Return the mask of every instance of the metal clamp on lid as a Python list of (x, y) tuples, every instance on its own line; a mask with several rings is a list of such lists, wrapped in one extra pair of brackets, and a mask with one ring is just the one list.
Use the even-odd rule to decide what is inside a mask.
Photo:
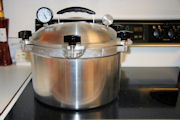
[(24, 30), (26, 31), (22, 31), (18, 32), (18, 38), (19, 38), (23, 39), (20, 41), (21, 45), (21, 48), (25, 49), (25, 45), (26, 45), (30, 43), (29, 39), (32, 35), (32, 32), (28, 30)]
[(84, 46), (79, 45), (75, 45), (80, 42), (81, 42), (81, 37), (76, 35), (66, 35), (68, 36), (64, 36), (64, 42), (67, 42), (68, 44), (68, 45), (64, 51), (64, 56), (66, 56), (68, 58), (78, 58), (82, 56), (84, 52)]

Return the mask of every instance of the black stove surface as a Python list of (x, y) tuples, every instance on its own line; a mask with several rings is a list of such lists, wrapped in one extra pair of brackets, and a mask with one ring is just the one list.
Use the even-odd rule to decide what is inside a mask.
[(40, 102), (34, 98), (34, 94), (32, 86), (32, 82), (29, 83), (18, 100), (5, 119), (6, 120), (63, 120), (63, 119), (67, 120), (74, 119), (72, 120), (89, 119), (122, 119), (120, 118), (129, 119), (172, 119), (180, 119), (180, 103), (179, 80), (179, 68), (175, 67), (166, 67), (162, 68), (122, 68), (121, 73), (121, 78), (119, 95), (117, 99), (110, 103), (106, 105), (94, 109), (77, 111), (60, 109), (48, 106)]

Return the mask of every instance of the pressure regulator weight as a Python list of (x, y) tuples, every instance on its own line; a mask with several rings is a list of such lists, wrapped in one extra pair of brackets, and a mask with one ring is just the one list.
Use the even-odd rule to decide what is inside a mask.
[(52, 17), (53, 19), (53, 14), (51, 10), (50, 9), (45, 7), (42, 7), (38, 9), (36, 15), (38, 20), (43, 23), (49, 23), (47, 22), (51, 21)]

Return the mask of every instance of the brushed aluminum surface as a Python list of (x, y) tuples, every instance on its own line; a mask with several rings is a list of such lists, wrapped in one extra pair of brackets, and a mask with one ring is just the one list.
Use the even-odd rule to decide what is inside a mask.
[(73, 109), (85, 109), (97, 107), (106, 104), (115, 99), (118, 93), (120, 80), (119, 79), (120, 53), (110, 56), (100, 58), (80, 59), (61, 59), (41, 56), (31, 53), (32, 65), (33, 85), (37, 98), (41, 101), (47, 104), (57, 107)]
[(32, 36), (33, 44), (42, 44), (40, 43), (46, 44), (48, 45), (49, 43), (57, 45), (58, 44), (68, 44), (64, 42), (64, 36), (69, 35), (75, 35), (80, 36), (81, 40), (80, 44), (95, 44), (109, 42), (113, 41), (117, 39), (117, 35), (116, 31), (111, 28), (112, 27), (107, 27), (103, 25), (93, 23), (79, 22), (70, 22), (66, 23), (63, 23), (50, 25), (46, 27), (43, 27), (34, 33), (33, 34)]

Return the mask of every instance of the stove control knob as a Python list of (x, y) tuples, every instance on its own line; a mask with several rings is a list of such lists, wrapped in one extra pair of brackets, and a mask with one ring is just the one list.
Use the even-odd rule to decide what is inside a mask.
[(159, 29), (155, 29), (153, 33), (153, 35), (155, 38), (159, 38), (160, 37), (160, 33)]
[(168, 31), (168, 35), (170, 38), (174, 38), (175, 35), (173, 29), (171, 29)]

